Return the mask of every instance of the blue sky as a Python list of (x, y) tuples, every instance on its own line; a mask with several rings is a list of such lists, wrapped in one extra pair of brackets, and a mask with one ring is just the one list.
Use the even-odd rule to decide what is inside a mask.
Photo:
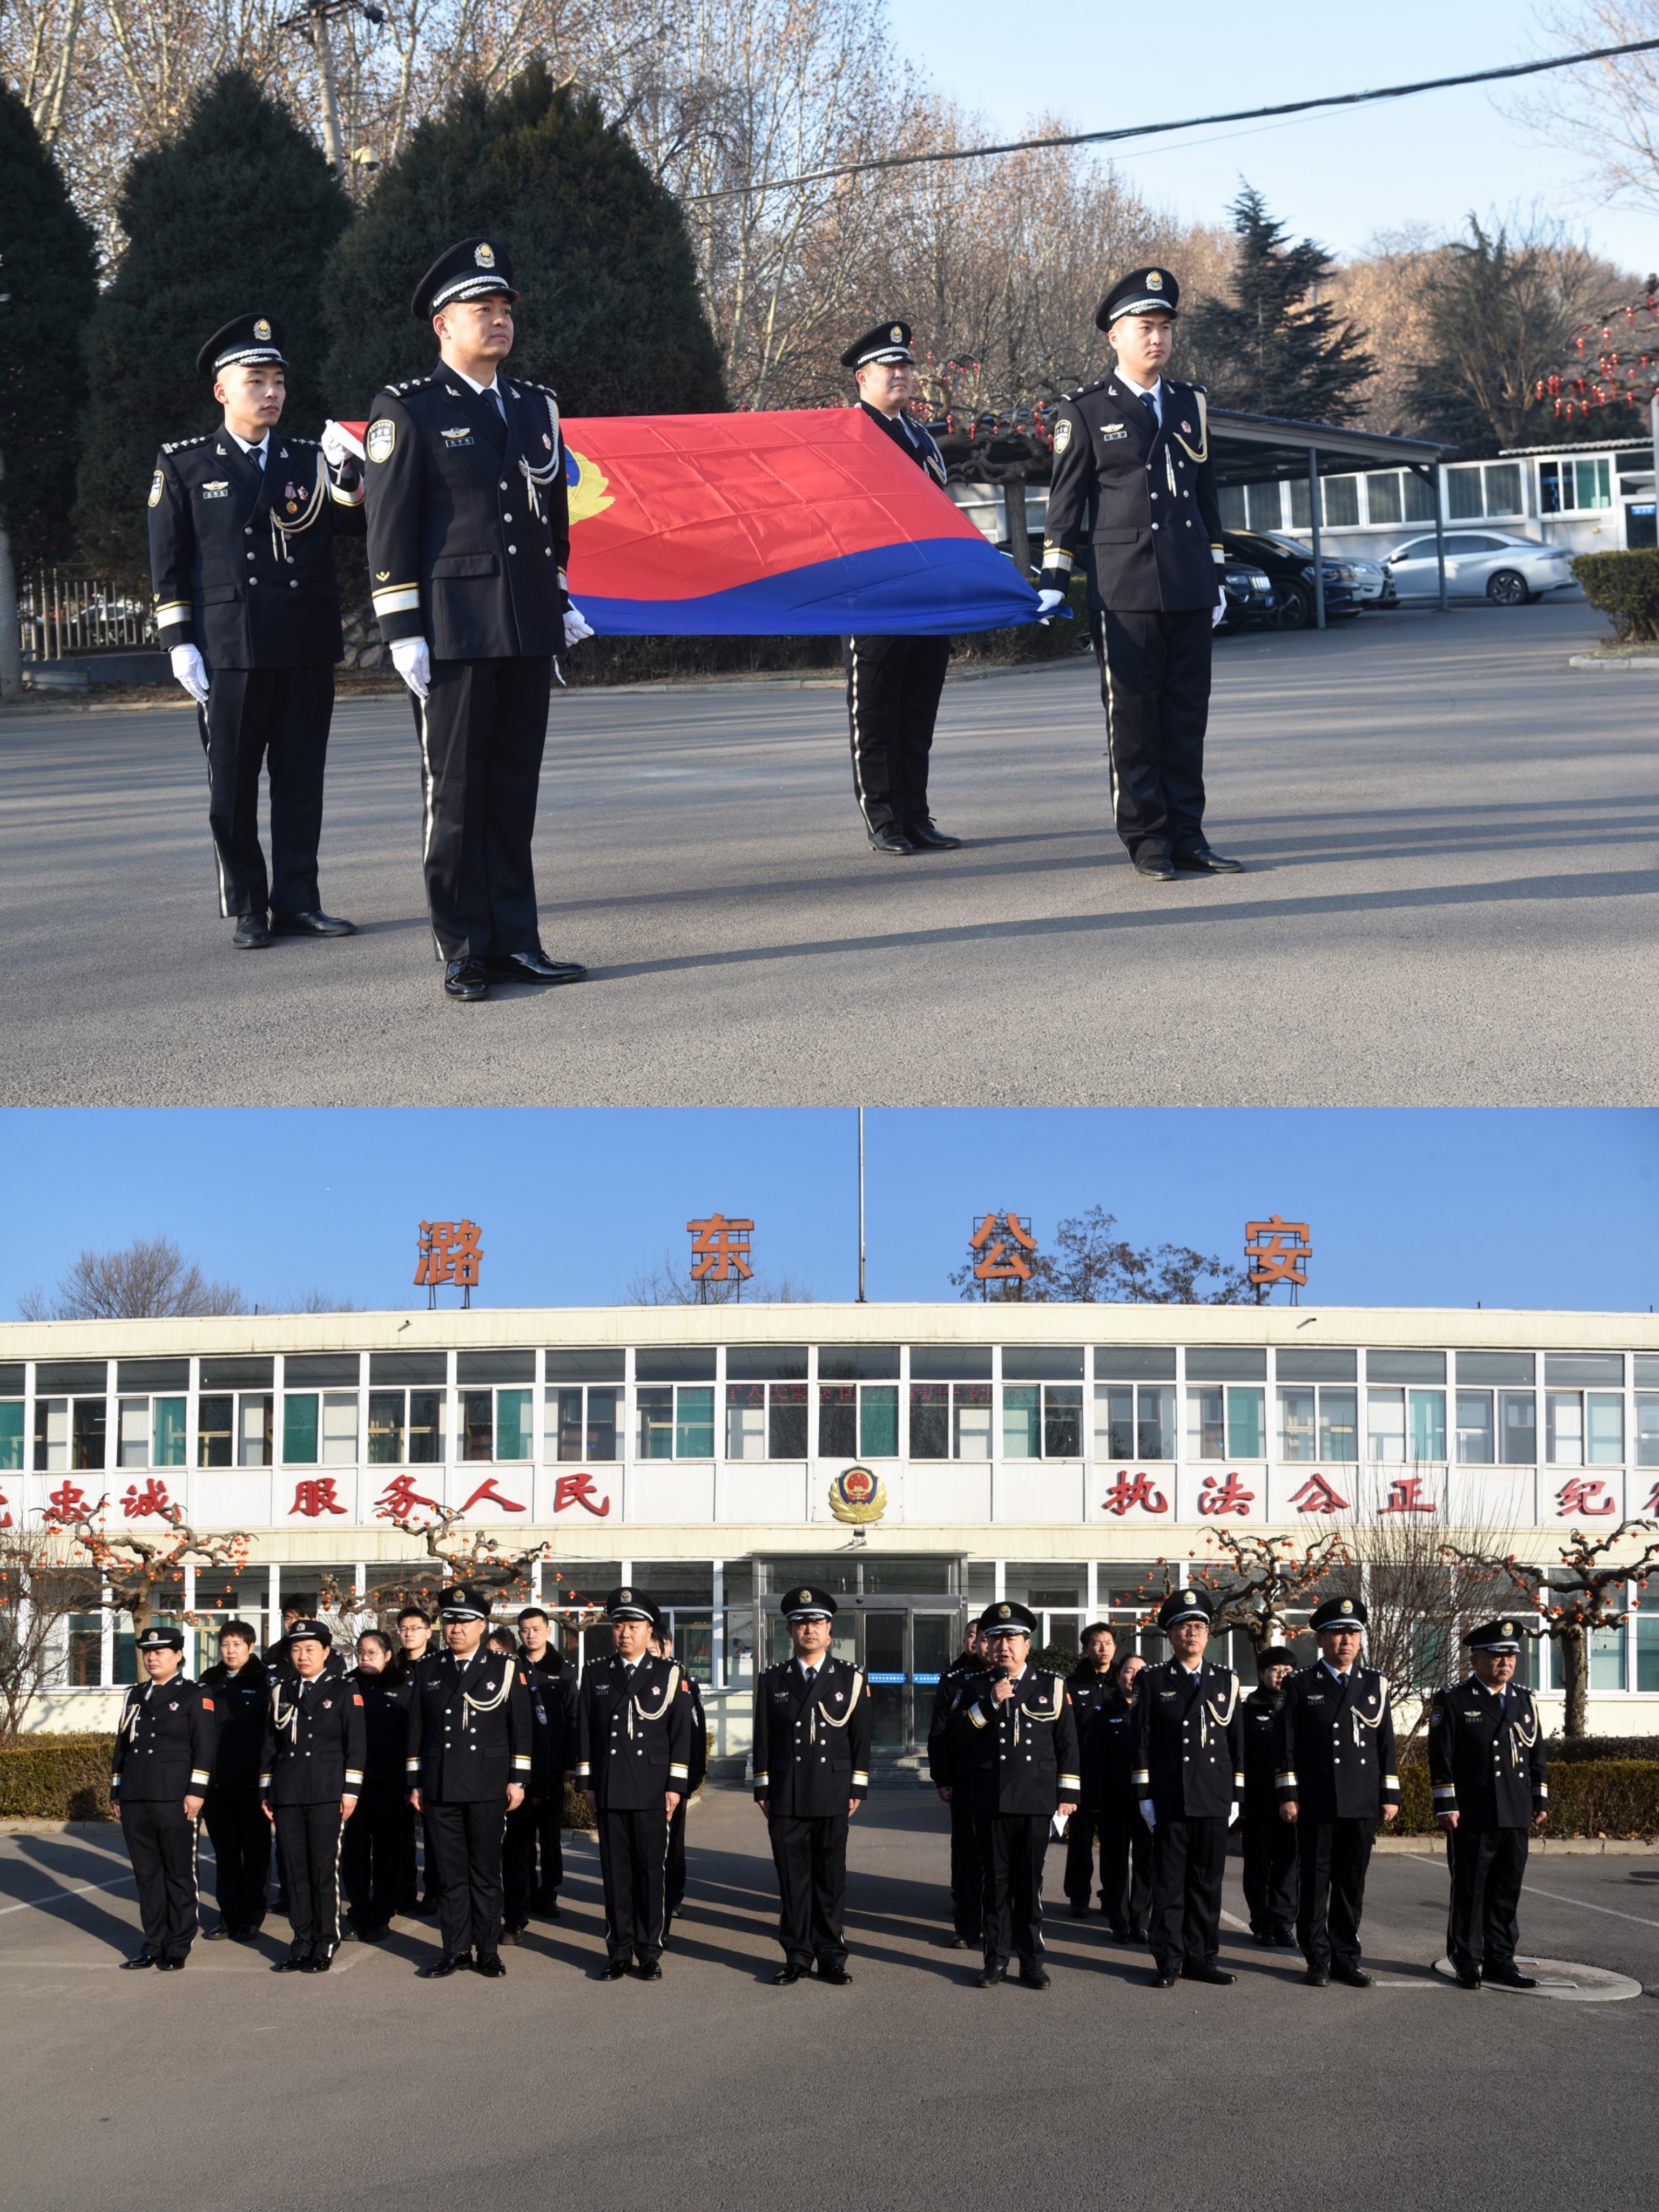
[[(889, 0), (898, 48), (968, 111), (979, 111), (998, 139), (1024, 135), (1030, 118), (1057, 112), (1078, 131), (1152, 123), (1468, 72), (1571, 52), (1575, 44), (1618, 43), (1610, 34), (1575, 42), (1544, 27), (1543, 11), (1493, 0), (1388, 0), (1387, 7), (1337, 9), (1327, 0), (1285, 0), (1267, 12), (1239, 7), (1234, 0), (1186, 0), (1176, 10), (1086, 9), (1033, 17), (1030, 33), (1012, 34), (1004, 0), (959, 0), (944, 14), (929, 0)], [(1346, 255), (1376, 231), (1419, 221), (1455, 232), (1468, 211), (1538, 204), (1577, 219), (1601, 252), (1642, 276), (1659, 261), (1659, 219), (1635, 210), (1596, 208), (1585, 187), (1587, 165), (1504, 117), (1518, 96), (1515, 84), (1437, 93), (1332, 114), (1189, 132), (1111, 151), (1143, 197), (1190, 220), (1220, 221), (1243, 173), (1290, 227)]]
[[(633, 1270), (689, 1249), (684, 1223), (714, 1209), (754, 1218), (757, 1269), (802, 1279), (820, 1299), (856, 1294), (856, 1116), (843, 1111), (56, 1111), (8, 1115), (9, 1227), (0, 1270), (0, 1316), (32, 1281), (52, 1282), (81, 1249), (161, 1231), (261, 1304), (316, 1285), (374, 1307), (412, 1307), (416, 1221), (466, 1214), (484, 1228), (483, 1304), (618, 1303)], [(1245, 1219), (1276, 1212), (1313, 1226), (1310, 1299), (1335, 1303), (1646, 1310), (1659, 1296), (1659, 1115), (1646, 1112), (1158, 1110), (981, 1111), (872, 1111), (867, 1117), (868, 1294), (907, 1301), (945, 1297), (975, 1212), (1010, 1206), (1034, 1218), (1041, 1242), (1061, 1217), (1102, 1204), (1135, 1244), (1170, 1241), (1237, 1258)]]

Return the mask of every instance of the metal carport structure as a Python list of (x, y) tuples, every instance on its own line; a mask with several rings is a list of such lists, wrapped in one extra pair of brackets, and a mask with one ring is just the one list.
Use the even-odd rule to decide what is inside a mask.
[(1318, 480), (1322, 475), (1347, 475), (1358, 467), (1409, 469), (1433, 489), (1440, 611), (1449, 611), (1445, 561), (1445, 516), (1439, 469), (1460, 450), (1456, 446), (1212, 407), (1207, 410), (1211, 453), (1219, 485), (1238, 485), (1276, 480), (1305, 479), (1309, 486), (1317, 628), (1326, 626)]

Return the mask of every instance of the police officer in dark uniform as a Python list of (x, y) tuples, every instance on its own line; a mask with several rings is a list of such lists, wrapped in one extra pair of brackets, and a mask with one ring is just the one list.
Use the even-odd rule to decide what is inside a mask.
[[(526, 1929), (532, 1911), (558, 1919), (557, 1892), (564, 1877), (561, 1833), (566, 1778), (576, 1767), (576, 1669), (552, 1644), (550, 1618), (542, 1607), (532, 1605), (519, 1613), (517, 1623), (521, 1640), (520, 1660), (529, 1688), (532, 1729), (532, 1775), (527, 1799), (508, 1815), (503, 1855), (504, 1941), (514, 1944)], [(536, 1879), (538, 1848), (540, 1859), (540, 1883)]]
[(607, 1961), (603, 1978), (619, 1981), (634, 1960), (644, 1981), (661, 1980), (660, 1957), (666, 1934), (665, 1869), (670, 1820), (688, 1790), (692, 1708), (678, 1664), (654, 1656), (647, 1647), (661, 1620), (659, 1609), (645, 1592), (624, 1586), (610, 1594), (605, 1606), (616, 1639), (613, 1651), (586, 1663), (580, 1685), (578, 1780), (596, 1823), (605, 1904)]
[(766, 1819), (780, 1892), (779, 1938), (786, 1962), (773, 1978), (774, 1986), (793, 1985), (817, 1964), (819, 1978), (838, 1987), (851, 1983), (844, 1929), (848, 1824), (867, 1793), (872, 1723), (867, 1686), (863, 1672), (830, 1655), (836, 1602), (830, 1593), (804, 1584), (786, 1594), (781, 1605), (794, 1656), (758, 1674), (755, 1687), (752, 1762), (754, 1798)]
[(1079, 1742), (1071, 1696), (1062, 1677), (1028, 1665), (1036, 1615), (1017, 1601), (996, 1601), (983, 1613), (979, 1622), (983, 1670), (963, 1690), (954, 1723), (973, 1802), (983, 1882), (984, 1965), (975, 1986), (986, 1989), (1005, 1981), (1011, 1955), (1018, 1954), (1021, 1982), (1042, 1990), (1051, 1984), (1042, 1961), (1042, 1892), (1043, 1864), (1054, 1821), (1076, 1814), (1081, 1784)]
[(1332, 1979), (1358, 1989), (1371, 1985), (1360, 1964), (1359, 1930), (1366, 1875), (1377, 1821), (1395, 1819), (1401, 1802), (1388, 1679), (1358, 1663), (1368, 1614), (1361, 1599), (1332, 1597), (1310, 1616), (1322, 1650), (1319, 1662), (1293, 1675), (1283, 1688), (1278, 1717), (1278, 1791), (1281, 1817), (1295, 1824), (1297, 1840), (1299, 1895), (1296, 1929), (1311, 1986), (1327, 1986)]
[[(1112, 1702), (1115, 1636), (1108, 1624), (1096, 1622), (1083, 1631), (1083, 1659), (1066, 1678), (1079, 1735), (1081, 1786), (1078, 1809), (1068, 1824), (1065, 1885), (1073, 1918), (1086, 1917), (1094, 1871), (1095, 1838), (1103, 1809), (1109, 1712)], [(1105, 1908), (1103, 1837), (1102, 1847), (1102, 1905)]]
[(446, 1650), (421, 1660), (412, 1670), (406, 1769), (412, 1803), (425, 1816), (427, 1847), (434, 1863), (440, 1903), (441, 1955), (418, 1970), (423, 1978), (443, 1978), (469, 1962), (484, 1978), (500, 1978), (507, 1972), (499, 1954), (503, 1916), (502, 1850), (506, 1817), (522, 1802), (532, 1771), (532, 1728), (527, 1680), (517, 1659), (487, 1647), (489, 1595), (455, 1586), (444, 1592), (440, 1617)]
[(1115, 373), (1064, 397), (1054, 425), (1054, 458), (1041, 581), (1046, 615), (1064, 599), (1078, 544), (1089, 535), (1091, 619), (1107, 717), (1109, 760), (1116, 829), (1139, 874), (1170, 882), (1178, 872), (1237, 873), (1243, 864), (1212, 851), (1204, 835), (1203, 749), (1211, 684), (1212, 630), (1224, 610), (1220, 514), (1203, 388), (1164, 378), (1180, 288), (1169, 270), (1144, 267), (1122, 278), (1108, 294), (1095, 319), (1119, 355)]
[(555, 984), (581, 979), (582, 967), (550, 959), (540, 945), (532, 848), (554, 657), (592, 631), (568, 601), (565, 575), (569, 539), (565, 457), (556, 395), (547, 387), (499, 373), (514, 342), (512, 264), (505, 251), (486, 238), (468, 238), (443, 253), (416, 288), (412, 313), (436, 331), (441, 362), (430, 376), (380, 392), (366, 436), (369, 557), (374, 613), (414, 702), (425, 802), (423, 862), (431, 923), (447, 994), (465, 1000), (484, 999), (491, 979)]
[[(274, 935), (328, 937), (353, 934), (352, 924), (322, 912), (317, 877), (324, 776), (334, 695), (333, 667), (343, 657), (339, 588), (333, 558), (333, 534), (363, 535), (360, 467), (334, 427), (321, 444), (277, 429), (285, 397), (282, 324), (268, 315), (244, 315), (229, 323), (203, 347), (196, 363), (225, 410), (221, 430), (160, 448), (148, 502), (156, 626), (177, 678), (196, 701), (210, 778), (210, 811), (222, 915), (237, 921), (232, 943), (240, 949), (264, 948)], [(271, 857), (269, 878), (257, 832), (261, 760), (270, 778)]]
[(146, 1628), (136, 1644), (147, 1680), (127, 1691), (115, 1739), (110, 1793), (137, 1880), (143, 1942), (140, 1952), (123, 1963), (131, 1969), (182, 1970), (198, 1928), (198, 1897), (196, 1860), (198, 1821), (214, 1770), (218, 1726), (216, 1698), (181, 1673), (184, 1632), (164, 1623)]
[(1547, 1768), (1538, 1711), (1532, 1692), (1513, 1681), (1523, 1632), (1514, 1620), (1482, 1623), (1465, 1638), (1474, 1670), (1465, 1681), (1437, 1691), (1429, 1720), (1428, 1753), (1436, 1819), (1445, 1833), (1450, 1885), (1447, 1952), (1461, 1989), (1475, 1990), (1486, 1983), (1522, 1990), (1537, 1985), (1516, 1967), (1517, 1911), (1528, 1858), (1529, 1826), (1542, 1826), (1548, 1817)]
[(979, 1948), (983, 1940), (983, 1872), (980, 1861), (966, 1767), (958, 1765), (952, 1722), (964, 1686), (981, 1672), (977, 1622), (969, 1623), (963, 1654), (941, 1676), (936, 1689), (927, 1744), (930, 1778), (940, 1797), (949, 1807), (951, 1821), (950, 1889), (954, 1930), (952, 1949)]
[(341, 1675), (325, 1672), (332, 1642), (331, 1632), (321, 1620), (300, 1619), (289, 1626), (287, 1641), (293, 1669), (273, 1675), (268, 1702), (261, 1775), (262, 1801), (277, 1833), (285, 1875), (293, 1938), (289, 1955), (273, 1971), (328, 1972), (341, 1937), (339, 1864), (343, 1823), (352, 1816), (363, 1785), (367, 1742), (362, 1693)]
[(1115, 1938), (1139, 1945), (1148, 1939), (1152, 1836), (1144, 1820), (1132, 1779), (1137, 1753), (1136, 1688), (1146, 1675), (1146, 1662), (1133, 1650), (1121, 1656), (1113, 1669), (1111, 1690), (1104, 1706), (1101, 1723), (1104, 1739), (1100, 1867), (1103, 1907)]
[(1224, 1986), (1237, 1978), (1217, 1966), (1227, 1832), (1243, 1785), (1240, 1685), (1237, 1674), (1204, 1659), (1215, 1607), (1206, 1592), (1191, 1588), (1171, 1592), (1160, 1607), (1157, 1622), (1176, 1653), (1169, 1662), (1146, 1669), (1138, 1685), (1136, 1715), (1137, 1758), (1132, 1775), (1141, 1813), (1153, 1836), (1149, 1939), (1155, 1963), (1152, 1987), (1171, 1988), (1178, 1978)]
[[(707, 1777), (708, 1746), (708, 1725), (699, 1686), (688, 1670), (682, 1673), (683, 1686), (691, 1705), (691, 1731), (687, 1787), (670, 1820), (665, 1877), (665, 1937), (684, 1901), (686, 1886), (686, 1828), (689, 1805), (703, 1785)], [(673, 1637), (665, 1626), (659, 1628), (652, 1637), (652, 1650), (660, 1658), (673, 1660)]]
[[(950, 636), (860, 634), (842, 638), (854, 785), (872, 850), (896, 856), (958, 848), (962, 840), (939, 831), (929, 814), (927, 787), (930, 750), (950, 653)], [(842, 366), (854, 372), (860, 408), (877, 429), (943, 490), (946, 471), (943, 456), (928, 431), (904, 411), (915, 390), (910, 325), (894, 320), (870, 330), (842, 356)]]
[(1252, 1935), (1260, 1945), (1291, 1948), (1297, 1896), (1297, 1829), (1280, 1819), (1277, 1786), (1277, 1716), (1281, 1687), (1296, 1668), (1294, 1656), (1282, 1646), (1263, 1650), (1257, 1661), (1258, 1684), (1241, 1702), (1244, 1735), (1244, 1781), (1242, 1832), (1243, 1859), (1243, 1881)]
[(214, 1849), (219, 1925), (206, 1932), (206, 1940), (255, 1941), (268, 1908), (272, 1831), (261, 1802), (260, 1780), (269, 1677), (254, 1649), (258, 1636), (251, 1623), (234, 1619), (224, 1623), (218, 1633), (220, 1660), (204, 1672), (201, 1686), (210, 1694), (220, 1722), (212, 1783), (206, 1794), (203, 1818)]
[(383, 1632), (371, 1628), (356, 1638), (357, 1665), (345, 1676), (348, 1686), (362, 1698), (366, 1740), (363, 1780), (355, 1812), (345, 1827), (341, 1850), (341, 1875), (350, 1911), (351, 1934), (362, 1942), (381, 1941), (398, 1908), (409, 1811), (404, 1779), (409, 1729), (408, 1711), (412, 1692), (410, 1677), (396, 1658), (397, 1647)]

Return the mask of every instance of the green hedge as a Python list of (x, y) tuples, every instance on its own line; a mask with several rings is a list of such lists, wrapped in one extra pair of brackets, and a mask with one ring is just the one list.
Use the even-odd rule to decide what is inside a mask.
[[(1550, 1818), (1541, 1833), (1546, 1837), (1659, 1840), (1659, 1759), (1578, 1759), (1568, 1758), (1550, 1761)], [(1387, 1832), (1427, 1836), (1437, 1833), (1426, 1757), (1416, 1752), (1401, 1764), (1401, 1809)]]
[(1570, 565), (1589, 604), (1608, 617), (1617, 642), (1659, 642), (1659, 548), (1580, 555)]

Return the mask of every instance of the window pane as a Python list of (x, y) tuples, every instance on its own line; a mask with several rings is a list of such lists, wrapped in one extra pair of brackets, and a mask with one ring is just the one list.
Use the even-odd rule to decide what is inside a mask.
[(1373, 1462), (1401, 1462), (1405, 1460), (1406, 1423), (1404, 1391), (1392, 1389), (1373, 1389), (1368, 1392), (1368, 1455)]
[(370, 1465), (401, 1465), (404, 1458), (405, 1394), (401, 1389), (370, 1392), (368, 1411), (368, 1461)]
[(1636, 1418), (1637, 1433), (1636, 1463), (1644, 1466), (1659, 1466), (1659, 1395), (1638, 1395), (1636, 1401)]
[(1367, 480), (1369, 520), (1372, 526), (1400, 524), (1403, 520), (1400, 476), (1394, 473), (1368, 475)]
[(1577, 504), (1579, 509), (1605, 508), (1612, 504), (1609, 462), (1606, 458), (1591, 460), (1580, 460), (1576, 463)]
[(574, 1462), (582, 1457), (583, 1437), (584, 1392), (580, 1387), (547, 1389), (545, 1397), (548, 1456), (561, 1462)]
[[(1082, 1391), (1081, 1387), (1049, 1385), (1044, 1388), (1044, 1422), (1043, 1455), (1050, 1459), (1082, 1457)], [(1142, 1395), (1157, 1397), (1156, 1391)]]
[(319, 1399), (315, 1394), (285, 1394), (283, 1456), (285, 1465), (312, 1465), (317, 1463), (319, 1449)]
[(70, 1686), (85, 1687), (99, 1686), (100, 1680), (102, 1625), (100, 1614), (73, 1614), (69, 1617), (66, 1680)]
[(839, 1384), (820, 1388), (819, 1454), (826, 1458), (853, 1459), (857, 1455), (856, 1385)]
[(1589, 1464), (1621, 1465), (1624, 1458), (1624, 1401), (1620, 1395), (1590, 1393), (1586, 1404), (1587, 1457)]
[(439, 1464), (444, 1456), (445, 1394), (441, 1391), (411, 1390), (409, 1395), (407, 1455), (409, 1464)]
[(860, 1452), (861, 1457), (896, 1457), (898, 1451), (898, 1395), (896, 1384), (862, 1385), (860, 1398)]
[(1243, 1459), (1264, 1459), (1267, 1455), (1265, 1429), (1265, 1391), (1260, 1388), (1233, 1388), (1228, 1391), (1228, 1426), (1229, 1455)]
[(1413, 1390), (1408, 1393), (1412, 1458), (1419, 1462), (1443, 1462), (1446, 1458), (1444, 1392), (1435, 1390)]
[(74, 1400), (73, 1451), (72, 1464), (76, 1470), (104, 1470), (106, 1464), (106, 1401), (101, 1398)]
[(274, 1397), (268, 1394), (247, 1394), (240, 1400), (239, 1464), (243, 1467), (270, 1466), (272, 1460), (274, 1416)]
[(675, 1453), (678, 1458), (713, 1460), (714, 1455), (714, 1389), (709, 1387), (680, 1387), (678, 1393), (678, 1406)]
[(198, 1398), (198, 1466), (204, 1468), (229, 1468), (232, 1463), (232, 1429), (234, 1401), (229, 1396), (204, 1396)]
[(24, 1407), (21, 1401), (0, 1402), (0, 1471), (22, 1471), (23, 1462)]
[(914, 1459), (942, 1460), (950, 1456), (950, 1385), (944, 1383), (920, 1383), (911, 1385), (909, 1455)]
[(500, 1461), (523, 1461), (533, 1458), (534, 1452), (532, 1413), (532, 1392), (527, 1389), (505, 1389), (496, 1391), (496, 1459)]
[(1519, 465), (1513, 463), (1488, 465), (1485, 470), (1486, 513), (1489, 517), (1508, 517), (1522, 513), (1521, 473)]
[(807, 1389), (805, 1383), (791, 1382), (771, 1384), (769, 1408), (769, 1455), (774, 1459), (799, 1460), (807, 1457)]
[(1281, 523), (1281, 502), (1279, 483), (1273, 483), (1251, 484), (1246, 487), (1247, 512), (1249, 527), (1255, 530), (1278, 531)]
[(1623, 1691), (1626, 1686), (1626, 1639), (1623, 1626), (1591, 1632), (1589, 1664), (1590, 1688), (1598, 1691)]
[(1549, 1463), (1571, 1466), (1583, 1464), (1583, 1440), (1582, 1421), (1582, 1401), (1578, 1393), (1547, 1393), (1547, 1440)]
[(1357, 1393), (1353, 1390), (1322, 1389), (1320, 1392), (1320, 1419), (1322, 1457), (1331, 1462), (1356, 1462), (1358, 1456), (1357, 1413)]
[(1503, 1464), (1534, 1465), (1537, 1456), (1535, 1398), (1533, 1393), (1500, 1392), (1498, 1404)]
[(1324, 524), (1328, 526), (1354, 526), (1358, 520), (1358, 478), (1349, 476), (1323, 479), (1322, 485), (1322, 509)]
[(993, 1458), (993, 1422), (992, 1385), (986, 1382), (967, 1382), (954, 1385), (954, 1436), (956, 1457), (961, 1460), (985, 1462)]
[(488, 1461), (493, 1457), (493, 1393), (487, 1389), (463, 1391), (460, 1395), (464, 1460), (470, 1461)]
[(1480, 470), (1478, 465), (1447, 469), (1446, 482), (1449, 515), (1454, 520), (1478, 519), (1482, 514), (1482, 499)]
[(355, 1393), (325, 1394), (323, 1404), (323, 1460), (325, 1464), (349, 1465), (356, 1463), (358, 1443), (358, 1421), (357, 1398)]
[(1494, 1463), (1492, 1393), (1459, 1390), (1456, 1395), (1457, 1432), (1457, 1456), (1460, 1463), (1488, 1465)]
[(1175, 1458), (1175, 1392), (1173, 1385), (1142, 1385), (1138, 1387), (1137, 1457), (1140, 1459), (1170, 1460)]
[(726, 1395), (726, 1457), (731, 1460), (761, 1460), (766, 1456), (766, 1426), (765, 1386), (758, 1382), (728, 1386)]
[(610, 1388), (591, 1388), (587, 1393), (587, 1425), (588, 1455), (589, 1460), (611, 1462), (617, 1457), (617, 1442), (622, 1391)]
[(1280, 1459), (1290, 1462), (1311, 1462), (1316, 1456), (1315, 1423), (1315, 1393), (1311, 1388), (1280, 1388), (1279, 1391)]
[(1433, 484), (1413, 473), (1405, 473), (1402, 477), (1404, 497), (1404, 521), (1408, 524), (1434, 521), (1436, 510), (1436, 496)]
[(1659, 1692), (1659, 1615), (1638, 1615), (1635, 1625), (1637, 1642), (1637, 1688), (1638, 1692)]
[(1133, 1457), (1135, 1449), (1133, 1386), (1127, 1384), (1097, 1385), (1094, 1407), (1094, 1446), (1096, 1457), (1122, 1461)]
[(145, 1468), (149, 1466), (150, 1436), (149, 1401), (146, 1398), (121, 1400), (119, 1408), (118, 1463), (123, 1468)]
[[(1039, 1455), (1039, 1386), (1008, 1386), (1004, 1389), (1002, 1456), (1008, 1458), (1036, 1458)], [(1125, 1394), (1132, 1400), (1132, 1389)]]
[(1188, 1458), (1219, 1460), (1225, 1452), (1224, 1391), (1221, 1388), (1188, 1388), (1187, 1394), (1186, 1449)]

